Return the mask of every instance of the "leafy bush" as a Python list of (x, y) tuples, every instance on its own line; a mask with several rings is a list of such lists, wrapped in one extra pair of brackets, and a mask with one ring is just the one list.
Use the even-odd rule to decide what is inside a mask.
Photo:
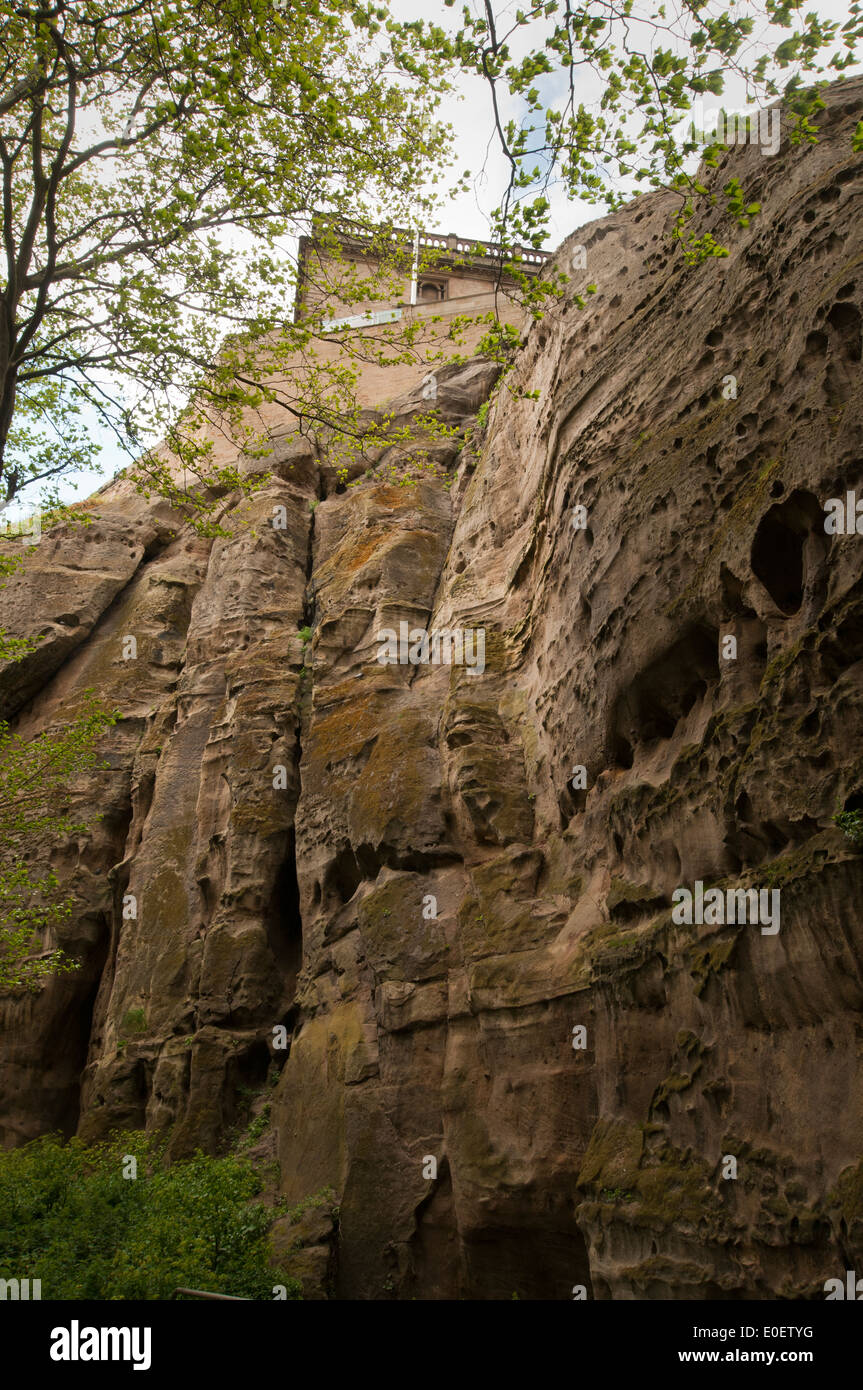
[(863, 809), (838, 812), (833, 818), (834, 823), (843, 831), (848, 839), (856, 846), (863, 846)]
[[(301, 1284), (270, 1265), (269, 1227), (275, 1213), (254, 1199), (261, 1183), (249, 1162), (235, 1156), (215, 1158), (200, 1154), (167, 1167), (161, 1162), (163, 1145), (140, 1133), (130, 1133), (93, 1147), (49, 1135), (15, 1151), (0, 1151), (0, 1272), (6, 1277), (42, 1279), (42, 1299), (165, 1300), (180, 1286), (262, 1300), (272, 1299), (274, 1285), (285, 1284), (289, 1299), (301, 1298)], [(124, 1159), (137, 1158), (137, 1178), (123, 1177)]]
[[(78, 963), (59, 950), (46, 949), (45, 942), (74, 915), (78, 906), (74, 895), (60, 896), (60, 884), (53, 872), (31, 867), (30, 861), (36, 848), (35, 864), (44, 863), (48, 843), (86, 833), (88, 825), (71, 819), (68, 788), (79, 774), (108, 765), (101, 762), (100, 746), (104, 732), (115, 724), (120, 712), (103, 706), (90, 689), (84, 691), (78, 719), (58, 731), (44, 732), (28, 742), (0, 719), (0, 993), (38, 992), (46, 977), (79, 969)], [(19, 659), (21, 652), (10, 645), (0, 629), (0, 659)], [(0, 560), (0, 574), (8, 573), (8, 564)]]
[(258, 1115), (249, 1125), (242, 1142), (244, 1147), (248, 1147), (260, 1138), (271, 1122), (271, 1104), (267, 1102)]
[(292, 1207), (288, 1207), (282, 1202), (281, 1211), (288, 1217), (292, 1223), (298, 1222), (303, 1214), (311, 1209), (329, 1208), (332, 1215), (337, 1218), (339, 1214), (339, 1208), (335, 1203), (335, 1192), (330, 1186), (326, 1186), (317, 1192), (306, 1197)]

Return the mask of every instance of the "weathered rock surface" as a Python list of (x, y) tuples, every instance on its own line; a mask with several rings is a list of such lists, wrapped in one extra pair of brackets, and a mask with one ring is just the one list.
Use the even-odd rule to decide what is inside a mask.
[[(862, 858), (831, 820), (837, 808), (863, 804), (863, 540), (824, 532), (825, 500), (863, 487), (861, 353), (863, 161), (850, 150), (863, 84), (832, 90), (816, 147), (730, 151), (716, 178), (737, 174), (764, 212), (730, 236), (730, 256), (691, 268), (666, 238), (675, 199), (652, 194), (578, 232), (595, 292), (580, 311), (570, 295), (528, 334), (511, 384), (541, 391), (538, 401), (501, 394), (482, 444), (462, 448), (452, 489), (431, 473), (414, 487), (370, 479), (339, 489), (332, 469), (295, 438), (276, 441), (272, 479), (252, 502), (224, 502), (245, 519), (231, 539), (203, 542), (113, 484), (96, 497), (101, 520), (86, 532), (55, 531), (0, 596), (0, 626), (46, 635), (30, 664), (0, 671), (1, 710), (26, 733), (63, 721), (88, 687), (124, 711), (105, 748), (109, 767), (69, 790), (76, 805), (104, 816), (91, 835), (53, 851), (53, 865), (82, 903), (62, 942), (85, 963), (32, 999), (3, 999), (2, 1142), (13, 1145), (55, 1126), (95, 1139), (118, 1125), (170, 1128), (174, 1155), (217, 1146), (276, 1064), (272, 1102), (283, 1193), (294, 1204), (329, 1186), (339, 1197), (338, 1229), (277, 1230), (309, 1288), (346, 1297), (568, 1298), (579, 1283), (595, 1298), (811, 1297), (863, 1260), (863, 1100), (858, 1083), (863, 991)], [(671, 894), (695, 883), (781, 889), (781, 925), (674, 925)], [(379, 664), (377, 633), (405, 621), (412, 627), (485, 629), (485, 667)], [(470, 423), (491, 386), (489, 368), (475, 364), (442, 372), (438, 398), (452, 422)], [(404, 419), (426, 407), (418, 388), (397, 404)], [(137, 660), (122, 659), (123, 635), (137, 637)], [(587, 768), (587, 790), (572, 790), (575, 766)], [(290, 1034), (289, 1051), (273, 1047), (278, 1024)], [(575, 506), (587, 507), (587, 529), (572, 526)], [(281, 502), (288, 529), (269, 525)]]

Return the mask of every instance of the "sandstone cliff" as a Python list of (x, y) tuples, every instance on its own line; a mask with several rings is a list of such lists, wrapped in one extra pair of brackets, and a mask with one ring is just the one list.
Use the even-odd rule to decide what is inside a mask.
[[(373, 476), (345, 489), (323, 457), (294, 434), (274, 439), (273, 479), (251, 502), (223, 501), (236, 534), (206, 542), (118, 482), (96, 494), (94, 526), (53, 531), (0, 595), (0, 626), (45, 638), (27, 661), (0, 669), (0, 713), (27, 734), (66, 720), (89, 687), (124, 713), (106, 743), (107, 767), (69, 790), (82, 816), (103, 815), (91, 834), (52, 851), (53, 866), (81, 904), (61, 943), (84, 963), (31, 998), (2, 1000), (2, 1142), (11, 1146), (54, 1127), (95, 1139), (116, 1127), (169, 1128), (173, 1155), (212, 1149), (267, 1095), (283, 1191), (293, 1202), (331, 1186), (339, 1214), (306, 1220), (296, 1261), (309, 1296), (568, 1298), (579, 1284), (594, 1298), (819, 1297), (825, 1279), (863, 1265), (863, 1097), (857, 1084), (863, 990), (860, 855), (831, 819), (863, 795), (863, 539), (824, 533), (825, 500), (862, 487), (861, 350), (863, 162), (850, 152), (863, 84), (833, 89), (815, 147), (729, 151), (714, 180), (739, 175), (764, 212), (730, 236), (730, 256), (690, 268), (666, 237), (675, 200), (654, 193), (576, 234), (588, 256), (565, 301), (527, 332), (512, 384), (540, 391), (537, 401), (502, 393), (484, 430), (474, 421), (494, 376), (481, 362), (442, 372), (437, 403), (463, 434), (437, 449), (455, 484), (433, 472), (411, 487)], [(674, 924), (672, 891), (695, 882), (781, 890), (781, 927)], [(378, 663), (378, 632), (410, 628), (485, 629), (485, 667)], [(426, 407), (418, 383), (396, 403), (406, 419)], [(598, 286), (581, 311), (573, 297), (589, 280)], [(124, 636), (137, 638), (137, 660), (122, 659)], [(287, 528), (271, 526), (275, 504), (287, 507)]]

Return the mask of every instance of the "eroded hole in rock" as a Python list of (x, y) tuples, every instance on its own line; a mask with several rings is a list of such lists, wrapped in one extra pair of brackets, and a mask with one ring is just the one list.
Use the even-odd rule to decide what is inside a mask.
[(474, 742), (474, 735), (470, 730), (464, 729), (456, 729), (448, 732), (446, 738), (447, 746), (451, 749), (455, 749), (467, 746)]
[(351, 846), (347, 845), (340, 850), (327, 867), (323, 887), (323, 894), (327, 903), (344, 904), (352, 898), (362, 880), (362, 875)]
[(720, 567), (720, 575), (723, 609), (723, 616), (740, 615), (751, 612), (743, 599), (743, 582), (723, 563)]
[(406, 848), (400, 849), (391, 844), (384, 843), (379, 845), (361, 844), (353, 847), (349, 845), (344, 846), (326, 871), (323, 889), (324, 905), (330, 909), (341, 906), (350, 901), (363, 882), (374, 882), (384, 868), (399, 872), (425, 874), (435, 869), (462, 862), (462, 854), (456, 848), (444, 845), (426, 850)]
[(843, 672), (863, 659), (863, 611), (855, 606), (832, 631), (828, 631), (821, 645), (819, 653), (825, 677), (833, 684)]
[(262, 1039), (253, 1042), (241, 1052), (228, 1059), (226, 1075), (226, 1090), (227, 1094), (226, 1119), (229, 1124), (247, 1120), (250, 1114), (260, 1105), (260, 1094), (265, 1090), (271, 1063), (270, 1052), (266, 1042)]
[[(810, 493), (797, 490), (785, 501), (770, 508), (759, 524), (752, 544), (751, 563), (752, 570), (779, 609), (789, 615), (797, 612), (802, 604), (808, 569), (814, 568), (827, 549), (823, 529), (823, 512), (816, 498)], [(811, 537), (814, 543), (807, 547), (807, 540)], [(805, 563), (807, 549), (809, 564)]]
[(827, 316), (827, 322), (837, 334), (843, 355), (849, 360), (857, 362), (861, 361), (861, 314), (854, 304), (846, 302), (836, 302)]
[(801, 607), (803, 591), (803, 537), (797, 534), (779, 519), (769, 514), (760, 523), (753, 545), (751, 556), (752, 569), (778, 607), (785, 613), (792, 614)]
[(354, 847), (355, 856), (362, 878), (368, 880), (376, 879), (385, 860), (385, 856), (375, 850), (373, 846), (366, 844), (361, 844)]
[(800, 726), (800, 732), (808, 738), (813, 738), (819, 733), (821, 723), (820, 716), (817, 710), (812, 710), (803, 720)]
[(615, 766), (625, 769), (632, 768), (634, 760), (634, 752), (632, 746), (627, 739), (618, 734), (614, 738), (612, 745), (612, 760)]
[(779, 825), (768, 819), (763, 819), (752, 803), (748, 794), (743, 790), (735, 800), (735, 821), (729, 825), (725, 840), (725, 850), (736, 857), (736, 871), (777, 857), (789, 843), (790, 837)]
[(755, 819), (753, 806), (750, 797), (745, 791), (741, 791), (738, 795), (735, 804), (735, 814), (738, 820), (742, 822), (750, 822)]
[(565, 766), (560, 771), (561, 789), (557, 797), (558, 802), (559, 822), (561, 830), (567, 828), (575, 815), (583, 812), (586, 806), (588, 794), (588, 789), (573, 786), (573, 779), (569, 768)]
[(804, 350), (796, 366), (796, 372), (804, 372), (814, 365), (823, 360), (827, 353), (828, 347), (828, 340), (826, 335), (819, 331), (813, 331), (808, 334), (805, 341)]
[(256, 1088), (263, 1085), (266, 1081), (270, 1064), (270, 1053), (266, 1043), (261, 1040), (255, 1042), (241, 1055), (236, 1058), (236, 1066), (235, 1071), (237, 1082), (251, 1088)]
[(718, 631), (702, 622), (693, 625), (660, 657), (648, 665), (619, 696), (614, 716), (611, 745), (617, 766), (632, 766), (632, 757), (637, 749), (672, 737), (680, 721), (686, 717), (719, 679)]
[(289, 998), (293, 997), (297, 976), (302, 963), (303, 935), (296, 861), (295, 833), (292, 827), (289, 832), (284, 859), (276, 879), (267, 919), (267, 933), (270, 949), (284, 977), (286, 992)]

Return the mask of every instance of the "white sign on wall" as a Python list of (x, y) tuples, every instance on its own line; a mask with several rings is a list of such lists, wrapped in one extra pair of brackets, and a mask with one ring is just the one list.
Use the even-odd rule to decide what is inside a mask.
[(400, 320), (403, 312), (401, 308), (391, 310), (369, 311), (364, 313), (322, 321), (322, 331), (328, 332), (348, 327), (358, 327), (371, 326)]

